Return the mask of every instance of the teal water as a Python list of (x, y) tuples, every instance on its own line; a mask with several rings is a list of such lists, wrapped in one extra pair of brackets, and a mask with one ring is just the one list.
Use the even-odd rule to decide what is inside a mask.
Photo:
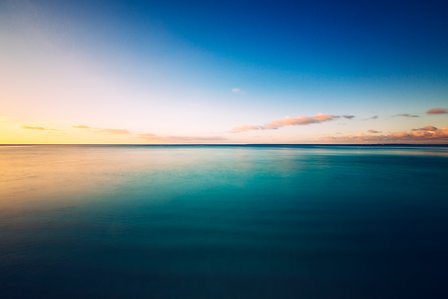
[(0, 298), (382, 298), (444, 298), (448, 296), (447, 278), (448, 254), (448, 147), (377, 146), (53, 146), (1, 146), (0, 151)]

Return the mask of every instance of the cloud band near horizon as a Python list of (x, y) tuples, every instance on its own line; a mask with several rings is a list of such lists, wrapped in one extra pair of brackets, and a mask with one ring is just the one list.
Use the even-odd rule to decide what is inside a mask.
[(429, 124), (428, 126), (413, 129), (409, 131), (403, 131), (391, 132), (383, 134), (379, 131), (375, 130), (368, 130), (367, 134), (363, 133), (355, 135), (335, 136), (330, 136), (322, 138), (323, 141), (335, 143), (364, 143), (368, 142), (373, 143), (389, 143), (406, 142), (417, 143), (421, 142), (430, 143), (446, 143), (448, 140), (448, 127), (438, 128)]
[(227, 140), (227, 138), (219, 136), (167, 136), (159, 135), (151, 133), (138, 133), (130, 131), (126, 129), (104, 128), (97, 128), (86, 125), (74, 125), (71, 127), (78, 129), (86, 130), (90, 130), (99, 133), (107, 133), (121, 135), (130, 135), (149, 142), (162, 143), (202, 143), (223, 142)]

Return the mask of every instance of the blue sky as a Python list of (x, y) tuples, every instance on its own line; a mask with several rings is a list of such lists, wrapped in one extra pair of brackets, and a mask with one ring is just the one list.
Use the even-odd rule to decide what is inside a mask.
[[(23, 140), (74, 142), (91, 142), (97, 138), (105, 142), (171, 142), (200, 141), (231, 142), (273, 142), (292, 143), (355, 140), (353, 136), (360, 136), (360, 142), (370, 139), (368, 131), (381, 131), (370, 140), (391, 140), (395, 133), (407, 132), (410, 142), (444, 142), (444, 132), (437, 132), (428, 140), (413, 136), (413, 130), (431, 125), (442, 131), (447, 125), (447, 113), (427, 114), (430, 108), (448, 108), (448, 5), (441, 1), (160, 1), (30, 1), (17, 0), (0, 3), (0, 36), (5, 43), (0, 52), (0, 62), (7, 66), (1, 71), (3, 117), (12, 120), (7, 129), (12, 136), (15, 128), (25, 136)], [(299, 119), (274, 130), (261, 129), (264, 125), (286, 117)], [(301, 124), (302, 118), (313, 117), (319, 114), (336, 116), (329, 121)], [(130, 136), (98, 136), (106, 128), (128, 130)], [(63, 136), (43, 130), (28, 131), (22, 128), (33, 126), (45, 128), (51, 127), (67, 133)], [(91, 128), (89, 134), (77, 132), (72, 126), (79, 124)], [(259, 129), (232, 133), (245, 124)], [(141, 138), (145, 134), (158, 136), (153, 140)], [(342, 115), (354, 115), (350, 120)], [(398, 116), (408, 114), (418, 117)]]

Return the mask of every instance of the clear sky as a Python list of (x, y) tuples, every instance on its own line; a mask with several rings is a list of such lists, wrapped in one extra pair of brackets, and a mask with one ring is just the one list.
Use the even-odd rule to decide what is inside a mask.
[(0, 143), (359, 143), (395, 142), (406, 143), (448, 143), (448, 3), (444, 1), (144, 1), (113, 1), (1, 0), (0, 5)]

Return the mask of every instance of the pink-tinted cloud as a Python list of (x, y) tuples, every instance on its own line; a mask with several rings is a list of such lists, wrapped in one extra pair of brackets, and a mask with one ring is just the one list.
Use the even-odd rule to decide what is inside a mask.
[(263, 126), (249, 125), (243, 125), (239, 127), (237, 127), (231, 130), (231, 132), (236, 133), (248, 131), (257, 130), (263, 130), (264, 128)]
[(427, 111), (427, 114), (433, 115), (440, 114), (446, 114), (448, 113), (448, 109), (444, 108), (432, 108)]
[(282, 127), (289, 126), (305, 125), (314, 124), (325, 122), (333, 120), (340, 118), (351, 119), (355, 117), (351, 115), (345, 115), (341, 116), (325, 114), (319, 113), (313, 116), (308, 116), (286, 117), (272, 121), (264, 125), (245, 125), (232, 129), (230, 132), (237, 133), (255, 130), (261, 130), (278, 129)]
[(131, 134), (131, 132), (129, 130), (125, 129), (107, 128), (98, 128), (92, 127), (85, 125), (74, 125), (71, 127), (79, 129), (87, 129), (98, 132), (101, 132), (113, 134), (124, 135)]
[(139, 133), (130, 131), (126, 129), (102, 128), (98, 128), (92, 127), (85, 125), (73, 125), (72, 128), (82, 129), (86, 129), (98, 133), (104, 133), (122, 135), (127, 135), (145, 140), (145, 141), (153, 143), (174, 143), (172, 144), (181, 143), (179, 144), (188, 143), (219, 143), (227, 140), (226, 138), (219, 136), (164, 136), (151, 133)]
[(413, 129), (408, 132), (403, 131), (395, 132), (391, 132), (379, 135), (380, 132), (376, 133), (368, 131), (369, 134), (363, 134), (339, 136), (331, 136), (321, 139), (326, 142), (341, 143), (412, 143), (448, 143), (448, 127), (442, 128), (437, 128), (433, 126), (426, 126), (422, 128)]
[(108, 128), (104, 129), (99, 129), (100, 131), (108, 133), (115, 134), (123, 135), (130, 134), (130, 132), (126, 129), (115, 129)]

